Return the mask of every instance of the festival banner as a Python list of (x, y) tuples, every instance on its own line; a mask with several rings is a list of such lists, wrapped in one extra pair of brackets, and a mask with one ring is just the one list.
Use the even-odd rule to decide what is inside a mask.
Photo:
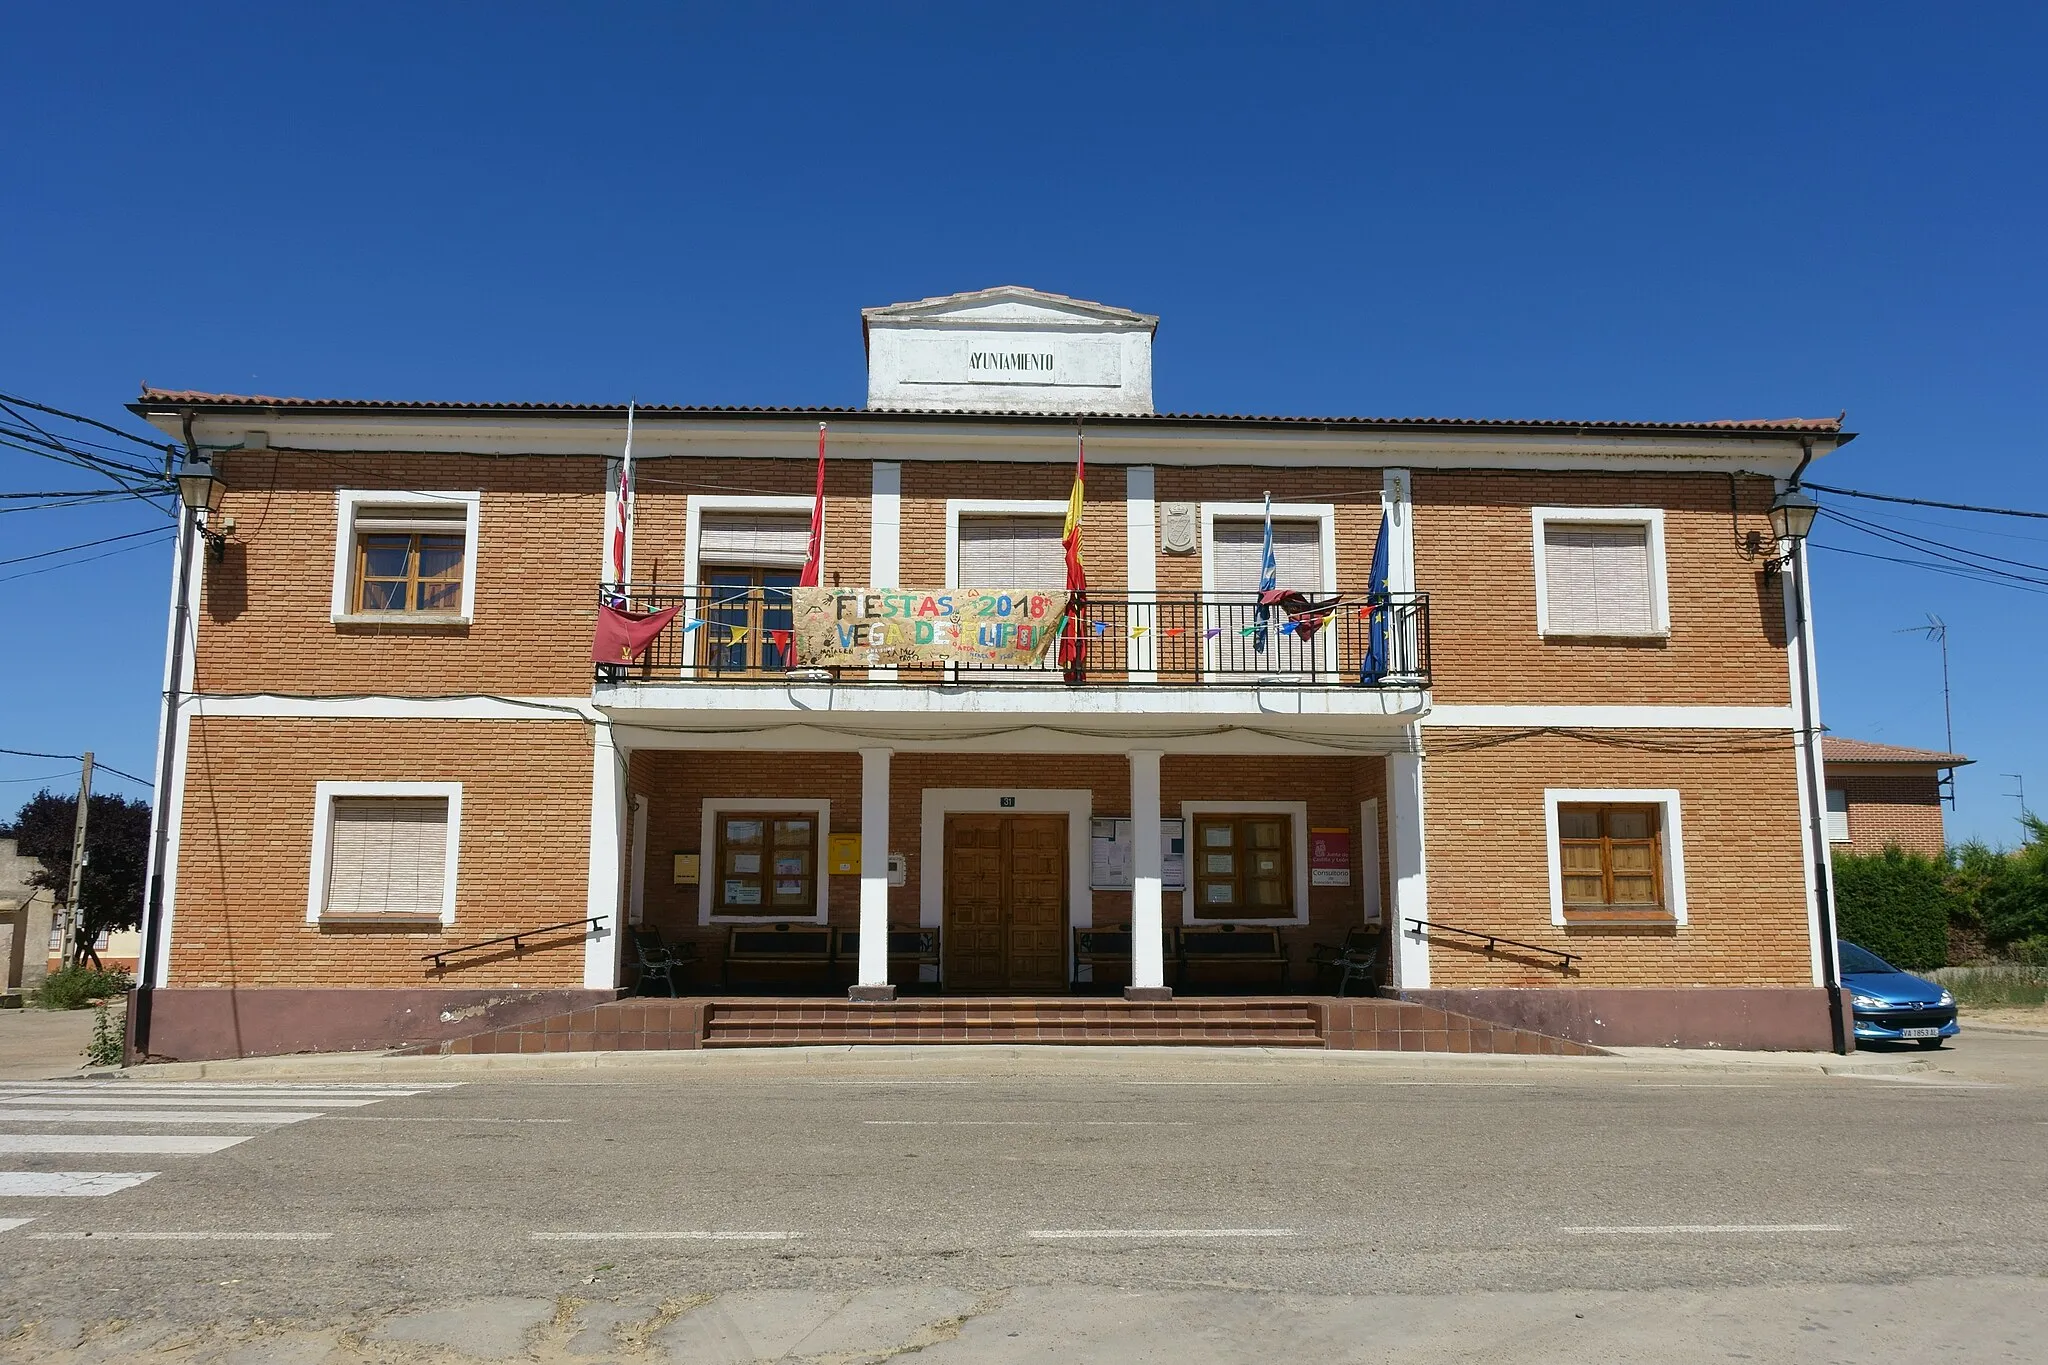
[(803, 667), (892, 667), (953, 663), (1026, 669), (1042, 667), (1068, 607), (1068, 593), (1056, 590), (983, 588), (958, 588), (942, 590), (799, 587), (793, 590), (796, 665)]

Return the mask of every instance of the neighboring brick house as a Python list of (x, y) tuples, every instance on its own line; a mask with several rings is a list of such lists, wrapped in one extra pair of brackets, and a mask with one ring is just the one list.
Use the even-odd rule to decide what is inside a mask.
[(1829, 846), (1861, 854), (1878, 852), (1895, 845), (1906, 851), (1939, 858), (1946, 846), (1943, 817), (1944, 788), (1953, 780), (1953, 770), (1973, 761), (1958, 754), (1857, 740), (1830, 734), (1823, 737)]
[[(866, 930), (838, 961), (863, 996), (909, 987), (997, 996), (1173, 986), (1179, 955), (1272, 944), (1269, 981), (1311, 982), (1314, 945), (1377, 932), (1383, 982), (1409, 999), (1615, 1042), (1826, 1044), (1816, 858), (1791, 597), (1766, 512), (1795, 471), (1853, 439), (1834, 418), (1679, 423), (1162, 415), (1151, 403), (1154, 317), (1010, 287), (866, 311), (867, 408), (637, 408), (625, 583), (605, 589), (638, 608), (679, 607), (642, 661), (592, 668), (590, 643), (610, 568), (628, 411), (617, 405), (306, 400), (145, 389), (135, 413), (218, 454), (220, 558), (187, 535), (198, 590), (182, 670), (158, 927), (144, 948), (156, 1033), (186, 1049), (369, 1045), (611, 998), (633, 980), (632, 925), (695, 950), (694, 990), (713, 988), (732, 950)], [(1064, 588), (1063, 524), (1085, 432), (1083, 662), (997, 668), (873, 654), (860, 613), (1032, 615)], [(849, 623), (829, 671), (796, 645), (791, 589), (806, 558), (820, 425), (829, 424), (821, 584)], [(1085, 960), (1075, 932), (1135, 923), (1136, 961)], [(1269, 514), (1276, 586), (1303, 599), (1259, 617)], [(883, 955), (885, 924), (937, 945), (924, 961)], [(455, 952), (518, 931), (519, 944)]]

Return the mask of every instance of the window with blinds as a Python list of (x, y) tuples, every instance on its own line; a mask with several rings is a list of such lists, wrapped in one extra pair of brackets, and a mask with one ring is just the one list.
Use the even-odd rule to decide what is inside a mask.
[(700, 564), (789, 564), (801, 567), (807, 557), (810, 521), (806, 514), (705, 513), (700, 517), (698, 557)]
[[(1216, 591), (1224, 593), (1256, 593), (1260, 586), (1263, 555), (1264, 519), (1217, 519), (1214, 523), (1212, 580)], [(1272, 524), (1276, 567), (1276, 587), (1315, 594), (1327, 591), (1331, 586), (1324, 581), (1320, 520), (1275, 519)]]
[(334, 916), (388, 915), (413, 918), (441, 918), (444, 904), (449, 813), (448, 798), (337, 797), (333, 801), (324, 912)]
[(1846, 843), (1852, 841), (1849, 826), (1849, 798), (1846, 788), (1830, 786), (1826, 790), (1826, 832), (1828, 841), (1832, 843)]
[(958, 524), (958, 556), (955, 586), (1063, 589), (1066, 584), (1065, 552), (1061, 539), (1063, 518), (1039, 516), (960, 516)]
[(1545, 633), (1553, 635), (1622, 636), (1652, 634), (1658, 631), (1651, 529), (1644, 523), (1573, 523), (1560, 521), (1543, 523), (1546, 612)]

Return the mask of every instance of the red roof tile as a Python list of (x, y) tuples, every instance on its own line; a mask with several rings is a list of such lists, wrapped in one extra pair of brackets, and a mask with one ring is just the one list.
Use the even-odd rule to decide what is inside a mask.
[[(1416, 427), (1673, 432), (1842, 433), (1841, 418), (1729, 419), (1685, 422), (1427, 417), (1297, 416), (1257, 414), (1163, 413), (1140, 415), (1089, 412), (1023, 413), (961, 409), (936, 410), (794, 405), (773, 406), (648, 404), (637, 407), (642, 414), (669, 414), (812, 417), (825, 416), (939, 419), (961, 417), (977, 418), (1073, 420), (1079, 418), (1107, 422), (1224, 423), (1359, 427)], [(335, 399), (228, 394), (144, 387), (136, 406), (187, 406), (220, 409), (274, 409), (343, 411), (497, 412), (543, 414), (624, 414), (623, 404)]]
[(1823, 759), (1826, 764), (1857, 763), (1920, 764), (1937, 767), (1952, 767), (1970, 764), (1974, 761), (1962, 755), (1932, 750), (1883, 744), (1832, 735), (1823, 735)]

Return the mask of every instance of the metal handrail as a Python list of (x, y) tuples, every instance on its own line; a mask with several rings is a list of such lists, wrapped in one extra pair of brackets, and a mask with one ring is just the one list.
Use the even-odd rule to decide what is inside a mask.
[(1584, 956), (1549, 947), (1512, 940), (1490, 933), (1462, 928), (1415, 918), (1408, 918), (1405, 922), (1414, 927), (1409, 931), (1417, 934), (1438, 933), (1454, 934), (1485, 940), (1488, 954), (1495, 953), (1495, 945), (1499, 944), (1526, 951), (1554, 956), (1560, 959), (1558, 967), (1561, 973), (1569, 971), (1571, 962), (1582, 960)]
[(468, 944), (443, 949), (439, 951), (423, 955), (421, 960), (434, 962), (436, 971), (445, 970), (445, 958), (459, 954), (508, 942), (513, 943), (515, 955), (523, 951), (522, 939), (538, 937), (576, 926), (582, 926), (585, 932), (595, 931), (603, 922), (604, 916), (591, 916), (518, 932)]
[[(1307, 640), (1284, 615), (1261, 616), (1259, 594), (1217, 592), (1117, 597), (1090, 592), (1079, 611), (1086, 654), (1080, 666), (1063, 672), (1050, 663), (1034, 668), (971, 664), (897, 665), (884, 676), (896, 684), (996, 683), (1035, 685), (1085, 684), (1192, 686), (1215, 684), (1421, 689), (1429, 686), (1431, 649), (1428, 594), (1331, 593)], [(710, 681), (786, 684), (794, 673), (806, 676), (791, 649), (792, 596), (789, 588), (642, 583), (600, 591), (600, 599), (639, 614), (680, 607), (637, 662), (595, 665), (599, 683)], [(840, 684), (873, 682), (865, 668), (842, 666), (816, 672)], [(1368, 679), (1365, 670), (1377, 642), (1382, 646), (1381, 670)]]

